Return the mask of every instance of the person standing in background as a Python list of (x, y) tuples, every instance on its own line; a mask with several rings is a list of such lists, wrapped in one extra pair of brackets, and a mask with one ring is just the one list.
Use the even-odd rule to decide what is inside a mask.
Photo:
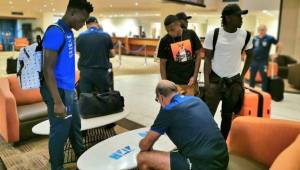
[(198, 75), (201, 59), (200, 54), (200, 50), (202, 47), (201, 43), (196, 33), (192, 30), (187, 30), (182, 28), (179, 19), (174, 15), (170, 15), (165, 18), (164, 23), (167, 33), (160, 41), (157, 55), (160, 60), (160, 72), (162, 80), (169, 80), (175, 83), (177, 86), (179, 93), (186, 95), (198, 95), (199, 90), (197, 81)]
[(184, 12), (180, 12), (176, 14), (176, 15), (179, 20), (181, 24), (181, 26), (183, 29), (187, 29), (188, 27), (188, 20), (192, 18), (191, 16), (187, 16)]
[(258, 34), (260, 35), (255, 36), (253, 40), (253, 59), (250, 68), (250, 85), (251, 87), (255, 87), (255, 78), (258, 70), (260, 74), (262, 79), (262, 89), (263, 91), (267, 91), (268, 86), (267, 69), (268, 69), (269, 55), (270, 49), (272, 44), (275, 44), (277, 48), (277, 52), (275, 56), (271, 58), (272, 60), (277, 57), (281, 53), (282, 47), (281, 43), (276, 39), (272, 36), (267, 34), (267, 27), (264, 25), (260, 25), (258, 28)]
[[(204, 42), (205, 54), (204, 72), (205, 84), (205, 95), (204, 99), (210, 110), (213, 115), (214, 116), (220, 101), (222, 100), (222, 104), (221, 115), (222, 119), (221, 124), (221, 132), (225, 140), (226, 140), (231, 127), (231, 124), (233, 113), (238, 114), (241, 106), (242, 100), (244, 96), (243, 82), (244, 76), (250, 65), (252, 58), (252, 44), (250, 40), (251, 34), (244, 30), (240, 29), (242, 25), (242, 15), (248, 14), (248, 10), (241, 10), (237, 4), (230, 4), (225, 6), (222, 12), (222, 27), (211, 31), (207, 34)], [(247, 57), (242, 72), (240, 70), (242, 62), (241, 59), (241, 53), (245, 50)], [(214, 37), (218, 38), (214, 41)]]
[(114, 57), (115, 54), (111, 37), (107, 33), (103, 32), (103, 29), (98, 22), (97, 18), (92, 16), (86, 22), (87, 30), (79, 35), (76, 41), (76, 48), (79, 53), (78, 67), (80, 71), (80, 79), (79, 84), (80, 92), (85, 93), (91, 93), (95, 91), (101, 93), (109, 91), (110, 87), (109, 86), (109, 74), (108, 69), (111, 68), (109, 60), (110, 57)]

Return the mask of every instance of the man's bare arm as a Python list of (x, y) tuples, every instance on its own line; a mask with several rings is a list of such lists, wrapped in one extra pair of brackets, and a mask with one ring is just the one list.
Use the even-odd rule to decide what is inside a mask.
[(250, 50), (246, 50), (246, 58), (244, 66), (242, 72), (241, 76), (243, 79), (246, 73), (249, 68), (253, 58), (253, 49), (248, 49)]
[(161, 79), (163, 80), (167, 79), (166, 74), (166, 67), (167, 59), (165, 59), (161, 58), (160, 61), (160, 69)]
[(212, 70), (212, 64), (211, 60), (213, 59), (213, 51), (211, 50), (205, 49), (205, 54), (204, 69), (204, 78), (205, 86), (208, 87), (209, 85), (209, 76)]
[(150, 130), (146, 136), (146, 137), (141, 140), (139, 144), (139, 146), (141, 151), (148, 151), (152, 149), (152, 147), (156, 141), (161, 135), (160, 133)]
[(44, 50), (43, 53), (44, 58), (43, 71), (44, 76), (46, 84), (51, 94), (54, 104), (54, 113), (59, 117), (64, 117), (66, 113), (65, 112), (65, 107), (59, 94), (58, 89), (56, 84), (56, 80), (54, 74), (54, 70), (57, 60), (57, 52), (49, 50)]
[(115, 57), (115, 51), (116, 50), (112, 49), (110, 51), (109, 57), (111, 58)]
[(195, 83), (197, 83), (198, 73), (199, 75), (199, 70), (201, 62), (201, 57), (200, 50), (198, 50), (197, 52), (196, 50), (195, 56), (196, 54), (195, 58), (196, 56), (195, 67), (194, 72), (192, 77), (191, 77), (188, 85), (190, 86), (194, 84)]

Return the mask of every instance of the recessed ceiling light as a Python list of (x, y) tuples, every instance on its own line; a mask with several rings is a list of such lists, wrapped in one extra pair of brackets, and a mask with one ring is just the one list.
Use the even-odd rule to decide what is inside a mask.
[(137, 2), (135, 2), (135, 6), (138, 6), (140, 4)]
[(54, 12), (57, 10), (54, 8), (51, 10)]
[(112, 4), (110, 4), (110, 7), (112, 7)]
[(12, 4), (14, 2), (10, 1), (9, 0), (9, 4)]
[(27, 2), (30, 2), (30, 0), (27, 0)]
[(45, 4), (42, 6), (46, 8), (48, 6)]

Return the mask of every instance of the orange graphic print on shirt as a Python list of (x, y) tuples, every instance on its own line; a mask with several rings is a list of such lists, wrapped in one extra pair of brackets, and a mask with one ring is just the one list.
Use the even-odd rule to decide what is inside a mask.
[(186, 40), (182, 41), (174, 43), (171, 44), (171, 48), (174, 61), (177, 62), (185, 62), (189, 61), (193, 59), (191, 43), (190, 40)]

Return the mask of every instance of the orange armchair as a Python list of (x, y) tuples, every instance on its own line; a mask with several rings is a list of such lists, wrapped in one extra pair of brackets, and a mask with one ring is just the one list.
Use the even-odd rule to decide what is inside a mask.
[(10, 75), (12, 76), (4, 77), (0, 78), (0, 136), (5, 140), (3, 141), (14, 143), (26, 139), (33, 137), (34, 135), (31, 130), (34, 125), (42, 121), (47, 119), (47, 110), (46, 105), (42, 102), (42, 98), (40, 94), (39, 89), (25, 90), (21, 89), (16, 75)]
[[(19, 82), (16, 75), (11, 75), (7, 77), (1, 77), (0, 80), (0, 138), (4, 138), (4, 141), (13, 143), (28, 139), (34, 136), (32, 132), (32, 127), (42, 121), (48, 119), (47, 108), (45, 104), (42, 100), (39, 89), (35, 89), (25, 90), (21, 89)], [(76, 81), (78, 81), (80, 75), (78, 70), (76, 73)]]
[[(300, 136), (295, 140), (300, 133), (300, 122), (291, 121), (285, 120), (267, 119), (252, 117), (237, 117), (233, 122), (229, 137), (227, 141), (229, 150), (230, 156), (229, 170), (234, 169), (247, 169), (247, 165), (242, 163), (242, 161), (238, 162), (242, 159), (252, 161), (251, 167), (252, 165), (252, 169), (268, 169), (271, 167), (272, 170), (278, 170), (282, 169), (289, 170), (295, 170), (293, 169), (282, 168), (287, 166), (288, 168), (287, 164), (293, 164), (289, 167), (300, 167), (300, 161), (286, 162), (281, 160), (289, 159), (293, 160), (295, 155), (298, 155), (298, 160), (300, 156), (300, 146), (299, 144), (300, 140)], [(253, 168), (253, 162), (256, 162), (258, 166)], [(289, 149), (291, 146), (293, 150)]]
[(17, 110), (16, 106), (16, 102), (15, 98), (9, 89), (9, 83), (8, 79), (6, 79), (2, 78), (1, 80), (0, 78), (1, 83), (0, 84), (0, 134), (3, 139), (7, 142), (15, 141), (19, 140), (19, 126), (18, 115), (16, 114)]
[(15, 50), (19, 51), (20, 49), (29, 45), (29, 40), (28, 42), (27, 38), (15, 38), (14, 40)]

